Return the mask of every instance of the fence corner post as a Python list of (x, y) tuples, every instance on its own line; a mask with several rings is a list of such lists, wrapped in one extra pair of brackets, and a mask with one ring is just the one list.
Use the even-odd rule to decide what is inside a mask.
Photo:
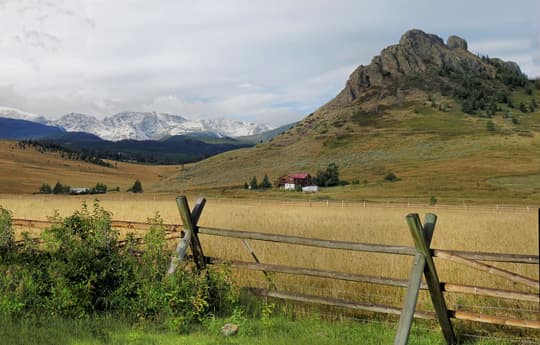
[[(407, 216), (407, 220), (411, 234), (413, 238), (417, 252), (421, 254), (425, 259), (424, 274), (436, 315), (440, 325), (447, 344), (456, 344), (457, 342), (453, 328), (446, 305), (430, 248), (430, 243), (431, 239), (428, 232), (429, 230), (422, 227), (420, 220), (417, 214), (411, 214)], [(432, 214), (428, 214), (425, 218), (432, 217), (437, 217)]]
[(188, 246), (190, 246), (192, 251), (194, 260), (198, 270), (203, 269), (206, 265), (205, 259), (200, 242), (198, 238), (198, 228), (197, 224), (202, 213), (206, 200), (205, 198), (199, 198), (196, 203), (192, 211), (190, 213), (187, 197), (181, 196), (176, 198), (177, 207), (181, 217), (184, 231), (184, 235), (180, 240), (176, 248), (175, 255), (172, 256), (167, 274), (171, 274), (175, 272), (178, 262), (184, 259)]
[[(407, 344), (414, 316), (415, 309), (425, 267), (426, 262), (425, 258), (418, 250), (413, 261), (413, 266), (409, 278), (406, 295), (398, 326), (394, 340), (394, 345), (403, 345)], [(426, 244), (429, 246), (431, 242), (437, 218), (435, 214), (428, 213), (425, 218), (424, 227), (420, 222), (418, 214), (409, 214), (406, 218), (409, 227), (419, 225), (425, 237)]]

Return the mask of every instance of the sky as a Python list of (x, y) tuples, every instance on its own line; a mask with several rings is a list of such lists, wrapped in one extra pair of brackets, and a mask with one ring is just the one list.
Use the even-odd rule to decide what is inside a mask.
[(217, 0), (213, 1), (153, 0), (0, 0), (0, 106), (12, 107), (54, 119), (72, 111), (102, 118), (123, 111), (158, 111), (194, 118), (226, 118), (265, 123), (275, 126), (299, 120), (333, 98), (343, 87), (350, 73), (360, 64), (366, 64), (386, 46), (397, 43), (404, 32), (413, 28), (436, 34), (444, 39), (453, 34), (467, 39), (470, 51), (517, 62), (529, 77), (540, 77), (540, 1), (458, 0), (451, 1), (427, 0), (326, 0)]

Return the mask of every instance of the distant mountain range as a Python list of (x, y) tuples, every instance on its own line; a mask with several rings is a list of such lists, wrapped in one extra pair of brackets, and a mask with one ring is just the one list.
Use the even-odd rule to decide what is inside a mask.
[(44, 117), (7, 107), (0, 107), (0, 139), (29, 140), (36, 140), (46, 147), (59, 147), (102, 159), (158, 164), (173, 164), (197, 161), (223, 152), (239, 148), (248, 147), (270, 140), (275, 136), (290, 128), (292, 124), (276, 128), (260, 124), (230, 120), (189, 120), (180, 116), (154, 112), (124, 112), (100, 120), (91, 116), (73, 113), (65, 115), (54, 121), (48, 121)]
[(56, 120), (49, 121), (42, 116), (22, 111), (14, 108), (0, 107), (0, 118), (6, 118), (29, 121), (44, 125), (57, 127), (69, 132), (83, 132), (93, 134), (105, 140), (113, 141), (128, 140), (159, 140), (172, 136), (199, 133), (203, 133), (207, 136), (222, 137), (235, 137), (257, 135), (275, 128), (265, 124), (225, 119), (204, 119), (198, 120), (188, 119), (182, 116), (156, 112), (122, 112), (105, 118), (101, 120), (89, 115), (74, 113), (67, 114)]

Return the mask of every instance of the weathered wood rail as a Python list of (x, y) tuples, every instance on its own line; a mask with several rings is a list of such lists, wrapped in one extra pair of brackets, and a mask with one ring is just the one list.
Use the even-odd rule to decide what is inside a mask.
[[(269, 233), (205, 227), (197, 224), (205, 204), (205, 199), (199, 199), (191, 212), (185, 197), (180, 197), (176, 200), (183, 224), (165, 224), (168, 239), (180, 239), (175, 254), (171, 259), (169, 274), (175, 271), (179, 260), (192, 259), (200, 271), (210, 264), (227, 263), (233, 268), (263, 272), (268, 279), (267, 271), (294, 275), (298, 275), (407, 288), (407, 294), (402, 308), (321, 296), (315, 296), (287, 291), (272, 289), (250, 288), (255, 294), (292, 301), (311, 303), (391, 314), (400, 315), (400, 320), (394, 344), (407, 344), (413, 318), (437, 319), (440, 325), (445, 339), (449, 345), (457, 342), (450, 319), (457, 319), (509, 326), (540, 329), (540, 321), (489, 315), (447, 308), (443, 292), (459, 293), (536, 303), (540, 305), (540, 294), (536, 292), (527, 292), (461, 284), (440, 281), (433, 258), (446, 259), (511, 281), (539, 291), (540, 284), (537, 280), (495, 267), (484, 262), (495, 262), (539, 265), (539, 255), (451, 250), (429, 248), (437, 217), (433, 214), (427, 214), (423, 225), (417, 214), (408, 214), (406, 219), (416, 247), (343, 241), (339, 241)], [(414, 256), (411, 274), (408, 280), (346, 272), (281, 265), (261, 263), (246, 240), (252, 240), (339, 250), (399, 255)], [(204, 256), (199, 234), (224, 237), (243, 240), (255, 262), (222, 259)], [(429, 290), (435, 313), (415, 310), (419, 290)], [(43, 228), (51, 226), (51, 222), (38, 220), (13, 219), (13, 226), (28, 228)], [(142, 222), (115, 221), (111, 222), (114, 228), (142, 231), (148, 229), (150, 225)], [(187, 247), (191, 248), (192, 255), (187, 255)], [(421, 283), (424, 276), (427, 283)]]
[[(414, 256), (416, 252), (414, 247), (377, 244), (319, 239), (251, 231), (245, 231), (207, 227), (199, 227), (198, 232), (200, 234), (233, 238), (257, 240), (288, 244), (293, 244), (324, 248), (348, 250), (354, 251), (371, 252)], [(518, 254), (472, 251), (437, 249), (431, 249), (433, 257), (440, 257), (445, 254), (458, 255), (464, 258), (480, 261), (500, 262), (530, 264), (540, 264), (540, 259), (538, 255), (526, 254)], [(54, 223), (52, 221), (36, 220), (13, 218), (13, 225), (14, 227), (43, 229), (49, 227)], [(151, 225), (147, 223), (141, 222), (117, 220), (112, 220), (112, 224), (113, 228), (144, 231), (149, 229)], [(183, 227), (183, 224), (177, 224), (165, 223), (164, 226), (169, 234), (171, 239), (176, 238), (180, 238)]]

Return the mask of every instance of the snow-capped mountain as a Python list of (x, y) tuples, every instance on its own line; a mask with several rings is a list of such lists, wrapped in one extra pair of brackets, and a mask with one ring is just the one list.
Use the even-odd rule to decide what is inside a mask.
[(150, 112), (124, 112), (99, 120), (92, 116), (82, 114), (72, 113), (63, 116), (57, 120), (48, 122), (49, 123), (63, 128), (68, 131), (75, 132), (85, 132), (93, 134), (107, 140), (116, 141), (125, 139), (146, 140), (151, 140), (160, 139), (168, 134), (168, 130), (181, 123), (186, 121), (183, 117), (160, 113)]
[(190, 119), (177, 115), (155, 112), (123, 112), (101, 119), (88, 115), (77, 113), (69, 113), (56, 120), (48, 120), (41, 116), (8, 107), (0, 107), (0, 117), (21, 120), (25, 120), (58, 127), (70, 132), (84, 132), (93, 134), (105, 140), (116, 141), (127, 139), (142, 140), (158, 140), (169, 136), (196, 133), (204, 133), (220, 137), (232, 137), (245, 136), (262, 133), (271, 130), (273, 126), (235, 120), (221, 119), (204, 119), (200, 120)]
[(268, 125), (225, 119), (217, 119), (191, 120), (178, 115), (154, 112), (122, 112), (100, 120), (92, 116), (73, 113), (65, 115), (57, 120), (48, 122), (48, 124), (64, 128), (67, 131), (77, 131), (90, 133), (107, 140), (116, 141), (125, 139), (146, 140), (157, 140), (168, 136), (202, 132), (211, 133), (221, 136), (235, 137), (263, 133), (274, 128)]
[(31, 113), (20, 110), (15, 108), (0, 106), (0, 117), (13, 119), (20, 120), (32, 121), (33, 122), (42, 123), (42, 124), (47, 122), (45, 118), (36, 114)]

